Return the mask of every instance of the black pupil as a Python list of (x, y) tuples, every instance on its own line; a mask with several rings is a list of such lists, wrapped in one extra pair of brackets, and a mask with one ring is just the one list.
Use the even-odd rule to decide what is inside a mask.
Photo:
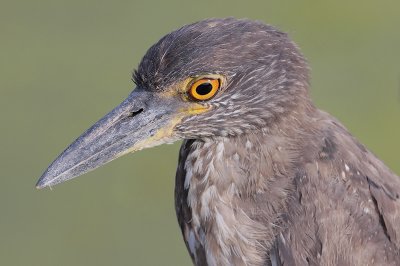
[(196, 91), (198, 94), (203, 96), (209, 94), (212, 90), (213, 87), (211, 83), (207, 82), (203, 83), (198, 86), (197, 85)]

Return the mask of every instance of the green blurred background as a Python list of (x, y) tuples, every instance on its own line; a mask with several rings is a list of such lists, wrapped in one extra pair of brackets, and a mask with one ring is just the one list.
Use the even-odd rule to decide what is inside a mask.
[(34, 187), (35, 182), (51, 161), (74, 139), (95, 121), (124, 99), (133, 87), (129, 77), (147, 48), (168, 32), (185, 24), (209, 17), (235, 16), (261, 20), (277, 26), (290, 34), (302, 49), (312, 66), (312, 95), (317, 105), (336, 116), (365, 144), (399, 174), (400, 126), (400, 1), (255, 1), (139, 1), (79, 1), (75, 0), (21, 1), (1, 0), (0, 5), (0, 135), (0, 265), (191, 265), (175, 217), (173, 202), (174, 177), (179, 144), (162, 146), (124, 157), (83, 177), (47, 190), (37, 191)]

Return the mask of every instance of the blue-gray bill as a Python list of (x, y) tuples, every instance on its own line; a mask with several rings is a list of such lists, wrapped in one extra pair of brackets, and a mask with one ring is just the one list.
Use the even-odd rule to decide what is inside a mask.
[(109, 162), (129, 152), (141, 149), (145, 147), (157, 145), (161, 137), (153, 139), (159, 129), (166, 127), (171, 119), (171, 114), (175, 112), (174, 105), (165, 103), (167, 100), (150, 93), (143, 89), (135, 89), (122, 103), (92, 126), (78, 138), (63, 152), (56, 158), (43, 174), (36, 184), (37, 188), (49, 187), (60, 183), (84, 174)]

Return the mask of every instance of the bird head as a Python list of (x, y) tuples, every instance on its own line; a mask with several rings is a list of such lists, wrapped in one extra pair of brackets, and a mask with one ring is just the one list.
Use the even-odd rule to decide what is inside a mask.
[(228, 18), (204, 20), (181, 28), (165, 36), (149, 49), (143, 58), (133, 76), (136, 87), (122, 103), (98, 121), (69, 146), (48, 168), (36, 184), (38, 188), (54, 185), (83, 174), (125, 154), (165, 143), (170, 143), (180, 139), (198, 139), (235, 136), (249, 131), (262, 129), (277, 123), (283, 117), (287, 116), (308, 100), (308, 70), (306, 62), (294, 43), (283, 33), (270, 26), (260, 22)]

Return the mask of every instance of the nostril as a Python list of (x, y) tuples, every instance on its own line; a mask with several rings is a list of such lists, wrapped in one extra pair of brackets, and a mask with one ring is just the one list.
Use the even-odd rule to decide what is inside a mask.
[(145, 109), (141, 108), (140, 109), (136, 111), (132, 111), (128, 113), (127, 117), (133, 117), (141, 113), (141, 112)]

